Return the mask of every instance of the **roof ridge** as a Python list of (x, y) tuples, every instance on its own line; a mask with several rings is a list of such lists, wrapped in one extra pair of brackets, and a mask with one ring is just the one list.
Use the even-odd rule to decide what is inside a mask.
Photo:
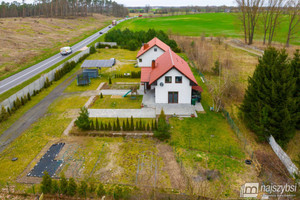
[(175, 66), (173, 61), (173, 57), (171, 53), (171, 49), (169, 47), (169, 51), (171, 59), (172, 65)]

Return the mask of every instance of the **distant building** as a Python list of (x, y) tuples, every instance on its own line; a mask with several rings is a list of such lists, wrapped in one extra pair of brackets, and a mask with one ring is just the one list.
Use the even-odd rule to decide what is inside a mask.
[(155, 38), (148, 43), (143, 45), (138, 53), (137, 57), (138, 61), (138, 66), (141, 67), (141, 82), (144, 86), (144, 90), (145, 94), (147, 91), (154, 90), (155, 98), (155, 103), (183, 104), (192, 104), (192, 99), (196, 96), (200, 96), (202, 89), (198, 84), (187, 62), (185, 62), (182, 58), (172, 51), (170, 47), (161, 41), (157, 38)]

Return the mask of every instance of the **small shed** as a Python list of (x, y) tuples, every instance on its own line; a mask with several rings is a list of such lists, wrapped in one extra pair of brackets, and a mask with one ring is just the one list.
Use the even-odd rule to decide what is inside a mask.
[(91, 82), (89, 77), (87, 73), (80, 73), (82, 74), (78, 74), (77, 77), (77, 85), (80, 86), (89, 85)]

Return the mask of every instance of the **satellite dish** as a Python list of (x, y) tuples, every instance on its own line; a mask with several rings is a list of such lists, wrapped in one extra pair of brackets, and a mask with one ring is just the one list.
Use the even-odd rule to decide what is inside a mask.
[(160, 86), (163, 87), (164, 85), (164, 83), (162, 82), (160, 82)]

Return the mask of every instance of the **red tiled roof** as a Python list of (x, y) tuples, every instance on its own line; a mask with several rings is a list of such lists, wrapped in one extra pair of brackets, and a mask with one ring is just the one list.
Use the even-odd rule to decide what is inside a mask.
[(203, 90), (201, 86), (192, 86), (192, 89), (200, 92), (203, 92)]
[(157, 38), (156, 37), (154, 38), (146, 44), (148, 44), (148, 47), (147, 48), (143, 48), (146, 46), (142, 46), (137, 55), (137, 59), (139, 57), (150, 49), (154, 46), (156, 45), (157, 46), (163, 50), (164, 51), (166, 51), (171, 48), (166, 44)]
[(152, 70), (152, 67), (141, 67), (141, 82), (149, 82), (150, 80), (150, 74)]
[(198, 85), (196, 80), (187, 62), (186, 62), (179, 56), (170, 49), (169, 50), (159, 57), (157, 59), (155, 62), (155, 67), (151, 72), (149, 84), (151, 84), (166, 73), (171, 69), (174, 67), (175, 68), (193, 82), (197, 85)]

